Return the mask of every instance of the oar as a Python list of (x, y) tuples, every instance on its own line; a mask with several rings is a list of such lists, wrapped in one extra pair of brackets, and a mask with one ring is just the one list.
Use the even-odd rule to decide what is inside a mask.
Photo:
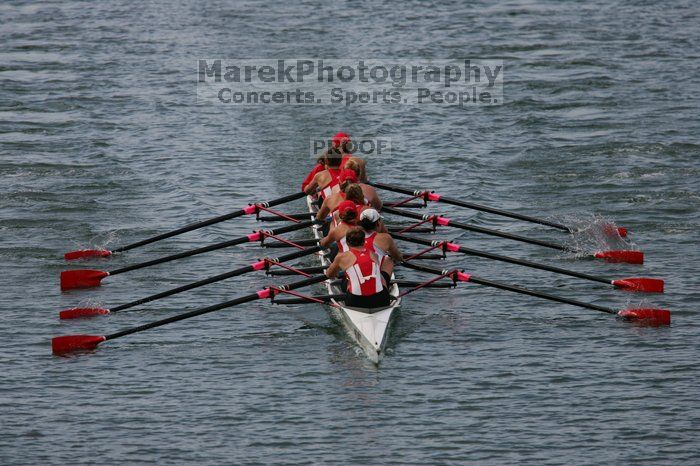
[(548, 265), (477, 250), (471, 249), (449, 241), (433, 241), (421, 238), (411, 237), (399, 234), (393, 234), (392, 238), (413, 243), (443, 248), (448, 251), (461, 253), (514, 264), (552, 272), (615, 286), (616, 287), (632, 291), (647, 292), (657, 292), (662, 293), (664, 289), (664, 281), (659, 279), (640, 277), (634, 277), (619, 279), (612, 279), (579, 272)]
[(107, 257), (115, 253), (126, 251), (158, 241), (211, 225), (242, 216), (247, 215), (255, 214), (260, 207), (266, 208), (295, 200), (305, 196), (303, 191), (262, 203), (251, 204), (243, 208), (233, 212), (206, 220), (195, 223), (161, 234), (112, 250), (100, 249), (88, 249), (72, 251), (65, 254), (64, 259), (71, 260), (93, 257)]
[[(570, 233), (575, 233), (576, 230), (563, 224), (540, 218), (503, 210), (445, 196), (430, 191), (418, 190), (413, 190), (389, 184), (374, 182), (368, 182), (374, 187), (411, 196), (420, 196), (428, 201), (444, 203), (467, 208), (534, 223), (552, 227)], [(626, 237), (627, 231), (625, 228), (619, 227), (616, 232), (622, 237)]]
[(75, 351), (83, 351), (95, 349), (102, 342), (119, 338), (124, 336), (143, 331), (186, 319), (257, 300), (269, 298), (276, 293), (276, 289), (282, 288), (288, 290), (300, 288), (327, 280), (326, 275), (322, 275), (302, 280), (278, 287), (268, 287), (251, 294), (218, 304), (188, 312), (108, 335), (69, 335), (52, 338), (52, 352), (56, 355), (66, 354)]
[[(561, 244), (530, 238), (464, 223), (460, 223), (443, 216), (430, 214), (419, 214), (389, 207), (384, 207), (383, 212), (389, 213), (409, 218), (413, 218), (419, 220), (432, 220), (437, 224), (443, 226), (449, 226), (465, 230), (527, 243), (568, 252), (579, 253), (575, 249)], [(643, 254), (641, 251), (629, 250), (609, 250), (594, 253), (591, 257), (605, 260), (609, 262), (622, 262), (634, 264), (643, 264)]]
[(279, 276), (296, 275), (300, 272), (311, 274), (319, 273), (325, 270), (326, 266), (314, 266), (310, 267), (297, 268), (296, 271), (288, 270), (270, 270), (267, 274), (271, 276)]
[(319, 240), (314, 238), (305, 238), (303, 239), (296, 239), (292, 241), (285, 242), (271, 243), (267, 243), (263, 244), (263, 247), (268, 248), (282, 248), (295, 247), (312, 246), (318, 244)]
[(310, 218), (312, 214), (308, 212), (302, 213), (294, 213), (284, 214), (284, 217), (278, 215), (274, 216), (260, 216), (256, 219), (263, 222), (290, 221), (288, 220), (292, 219), (301, 220)]
[(321, 248), (318, 246), (284, 255), (277, 258), (268, 258), (260, 260), (234, 270), (191, 283), (143, 298), (108, 309), (104, 308), (89, 307), (81, 307), (64, 310), (59, 313), (60, 319), (73, 319), (97, 316), (111, 314), (129, 309), (133, 307), (166, 297), (203, 286), (238, 276), (251, 272), (266, 269), (268, 264), (281, 263), (303, 257), (318, 252)]
[(273, 304), (284, 305), (305, 304), (309, 304), (315, 302), (321, 301), (328, 304), (332, 300), (342, 300), (346, 298), (346, 294), (325, 294), (323, 295), (312, 295), (307, 297), (295, 298), (276, 298), (272, 301)]
[(639, 322), (650, 325), (670, 325), (671, 315), (670, 311), (661, 309), (651, 308), (633, 308), (618, 310), (607, 307), (596, 305), (520, 287), (484, 279), (456, 270), (447, 271), (410, 263), (403, 262), (402, 265), (409, 268), (434, 274), (447, 276), (456, 281), (466, 282), (470, 282), (490, 287), (527, 295), (598, 311), (616, 315), (625, 319)]
[(105, 271), (90, 269), (69, 270), (61, 272), (60, 279), (60, 285), (62, 290), (67, 290), (81, 288), (89, 288), (99, 286), (103, 278), (179, 259), (249, 242), (253, 242), (261, 240), (266, 235), (276, 235), (297, 230), (308, 227), (318, 222), (310, 220), (272, 230), (260, 230), (251, 234), (231, 240), (192, 250), (125, 267), (111, 271)]

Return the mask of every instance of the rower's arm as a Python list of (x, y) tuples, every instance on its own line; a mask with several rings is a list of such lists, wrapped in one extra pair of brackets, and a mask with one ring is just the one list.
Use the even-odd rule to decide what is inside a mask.
[(387, 252), (392, 259), (395, 263), (399, 263), (403, 261), (403, 256), (401, 252), (398, 248), (395, 241), (391, 237), (391, 241)]
[(330, 197), (325, 198), (322, 204), (322, 205), (318, 211), (316, 217), (317, 220), (324, 220), (329, 213), (330, 213), (330, 209), (328, 205), (329, 201), (329, 199), (333, 196), (328, 196)]
[(340, 263), (342, 256), (341, 254), (338, 254), (335, 259), (325, 271), (325, 275), (329, 278), (335, 278), (338, 276), (338, 272), (341, 270)]
[(304, 192), (309, 195), (315, 194), (319, 185), (315, 176), (314, 179), (304, 188)]
[(329, 232), (329, 234), (320, 240), (319, 243), (322, 248), (326, 248), (331, 244), (337, 240), (335, 237), (334, 233), (335, 229)]
[(383, 204), (381, 200), (377, 194), (377, 190), (372, 186), (366, 184), (367, 188), (367, 194), (369, 194), (367, 197), (368, 203), (378, 211), (376, 212), (381, 212)]
[(305, 189), (315, 176), (316, 174), (325, 169), (325, 166), (319, 161), (314, 168), (310, 172), (307, 176), (302, 183), (301, 188), (303, 192)]

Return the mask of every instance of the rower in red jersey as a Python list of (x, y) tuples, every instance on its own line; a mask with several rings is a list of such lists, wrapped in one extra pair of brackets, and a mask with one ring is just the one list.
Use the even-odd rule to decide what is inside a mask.
[(325, 170), (326, 168), (325, 162), (326, 152), (324, 154), (318, 157), (316, 164), (311, 171), (303, 181), (301, 187), (302, 191), (304, 191), (310, 182), (314, 179), (315, 175)]
[(330, 222), (332, 227), (338, 224), (338, 208), (341, 203), (346, 200), (351, 201), (356, 205), (359, 214), (362, 207), (366, 206), (366, 200), (359, 185), (354, 183), (352, 184), (345, 184), (342, 192), (335, 194), (342, 194), (342, 196), (338, 196), (332, 195), (336, 200), (340, 201), (336, 206), (333, 202), (334, 206), (332, 210), (327, 207), (332, 204), (326, 204), (327, 197), (324, 201), (325, 209), (321, 209), (317, 212), (316, 219), (323, 221), (327, 218), (330, 213), (331, 217)]
[(356, 165), (359, 180), (366, 181), (366, 165), (364, 160), (358, 157), (353, 156), (351, 151), (352, 147), (352, 142), (348, 133), (342, 132), (338, 132), (330, 139), (330, 146), (321, 157), (319, 157), (315, 166), (307, 176), (302, 183), (302, 191), (306, 191), (307, 186), (311, 183), (315, 176), (327, 169), (326, 158), (329, 153), (335, 151), (339, 152), (341, 156), (340, 168), (345, 168), (348, 161), (353, 161)]
[(319, 243), (321, 247), (326, 248), (337, 242), (339, 252), (345, 252), (349, 250), (345, 238), (346, 233), (351, 229), (356, 226), (356, 222), (359, 216), (358, 211), (358, 205), (351, 200), (345, 200), (338, 206), (337, 210), (339, 218), (339, 222), (325, 237), (321, 239)]
[(380, 259), (380, 264), (382, 272), (387, 274), (387, 276), (391, 276), (395, 264), (401, 262), (404, 258), (390, 234), (386, 233), (386, 228), (383, 224), (379, 212), (371, 208), (361, 211), (357, 224), (365, 232), (365, 247), (369, 250), (377, 254)]
[(339, 151), (335, 149), (330, 149), (325, 157), (325, 170), (318, 172), (304, 189), (304, 192), (311, 195), (316, 193), (317, 189), (320, 189), (319, 193), (321, 198), (324, 199), (333, 193), (339, 191), (338, 180), (338, 176), (341, 170), (340, 166), (342, 159)]
[(365, 233), (361, 228), (355, 227), (347, 231), (346, 240), (350, 250), (338, 254), (333, 262), (324, 273), (330, 278), (335, 278), (340, 270), (344, 270), (347, 280), (347, 292), (344, 304), (349, 307), (370, 308), (385, 307), (390, 304), (390, 297), (388, 288), (389, 282), (389, 276), (384, 275), (381, 270), (378, 255), (365, 247)]
[[(350, 168), (344, 168), (338, 176), (340, 191), (332, 194), (324, 200), (317, 214), (317, 219), (322, 219), (330, 213), (334, 212), (336, 208), (341, 202), (347, 198), (346, 191), (347, 187), (351, 184), (358, 184), (362, 190), (363, 196), (362, 204), (371, 206), (377, 210), (381, 210), (382, 204), (374, 188), (366, 184), (358, 182), (358, 172)], [(347, 161), (346, 167), (359, 168), (354, 160)]]
[(365, 182), (367, 181), (366, 170), (366, 162), (361, 158), (354, 156), (351, 151), (352, 147), (352, 142), (349, 134), (342, 132), (337, 132), (331, 140), (332, 147), (337, 149), (341, 154), (343, 158), (341, 164), (341, 168), (351, 168), (346, 166), (349, 161), (353, 161), (357, 164), (358, 170), (358, 176), (359, 180)]

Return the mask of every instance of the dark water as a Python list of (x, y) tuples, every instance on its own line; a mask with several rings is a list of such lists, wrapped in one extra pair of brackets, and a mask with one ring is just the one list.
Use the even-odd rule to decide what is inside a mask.
[[(230, 463), (276, 463), (697, 464), (700, 427), (698, 364), (699, 163), (700, 17), (696, 2), (568, 2), (442, 3), (308, 2), (287, 6), (257, 2), (26, 2), (0, 4), (0, 213), (1, 306), (0, 460), (3, 464)], [(140, 311), (87, 321), (58, 322), (58, 311), (87, 301), (112, 306), (249, 263), (261, 254), (249, 245), (109, 278), (101, 289), (60, 294), (57, 274), (67, 267), (60, 254), (77, 246), (100, 243), (123, 244), (259, 200), (291, 193), (309, 168), (308, 137), (340, 130), (393, 138), (394, 155), (370, 162), (373, 178), (421, 187), (535, 215), (585, 217), (596, 211), (628, 227), (648, 259), (643, 267), (574, 260), (540, 248), (467, 234), (458, 237), (462, 244), (612, 277), (648, 275), (667, 279), (664, 295), (634, 295), (566, 277), (465, 257), (449, 260), (475, 273), (615, 308), (644, 303), (674, 310), (671, 328), (639, 328), (607, 315), (464, 284), (452, 293), (434, 289), (407, 297), (382, 366), (368, 364), (320, 306), (277, 307), (256, 303), (109, 342), (91, 355), (69, 358), (51, 357), (51, 336), (79, 333), (106, 334), (188, 309), (223, 301), (266, 285), (270, 279), (254, 274), (152, 303)], [(233, 108), (196, 104), (195, 67), (197, 58), (297, 58), (496, 58), (505, 60), (505, 105), (478, 109), (434, 106), (294, 106)], [(242, 218), (153, 245), (96, 265), (110, 269), (247, 233), (258, 225)], [(433, 207), (452, 216), (528, 235), (564, 241), (563, 235), (543, 228), (458, 209)], [(457, 237), (459, 232), (443, 230), (441, 237)]]

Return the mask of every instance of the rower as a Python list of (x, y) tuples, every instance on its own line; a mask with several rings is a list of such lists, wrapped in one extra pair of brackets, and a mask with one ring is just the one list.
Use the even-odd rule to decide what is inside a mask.
[(338, 177), (340, 191), (331, 195), (325, 199), (317, 214), (317, 219), (323, 219), (328, 214), (333, 212), (340, 203), (347, 198), (345, 192), (350, 184), (358, 184), (362, 190), (363, 198), (362, 204), (371, 206), (377, 210), (381, 210), (382, 203), (373, 187), (358, 181), (359, 166), (353, 159), (347, 162), (346, 167), (354, 167), (352, 168), (346, 168), (341, 171)]
[(341, 165), (341, 167), (346, 168), (347, 162), (351, 160), (355, 162), (359, 168), (358, 176), (361, 181), (367, 181), (366, 172), (366, 162), (361, 158), (354, 156), (351, 151), (353, 145), (349, 134), (341, 131), (334, 135), (331, 141), (332, 147), (338, 149), (343, 158)]
[(325, 170), (326, 168), (325, 163), (325, 159), (327, 154), (327, 150), (317, 158), (316, 164), (309, 174), (306, 177), (303, 181), (301, 187), (302, 191), (305, 191), (305, 189), (315, 176), (317, 174)]
[(350, 200), (345, 200), (338, 206), (337, 210), (340, 222), (332, 229), (328, 235), (321, 239), (319, 243), (322, 248), (327, 248), (333, 244), (334, 242), (338, 244), (338, 248), (339, 252), (347, 252), (349, 249), (345, 240), (346, 233), (351, 229), (356, 226), (356, 222), (358, 218), (357, 204)]
[(340, 270), (344, 270), (347, 281), (347, 292), (344, 305), (351, 307), (368, 308), (386, 307), (390, 304), (390, 298), (388, 287), (390, 276), (383, 273), (380, 268), (380, 262), (377, 254), (365, 247), (365, 233), (360, 227), (353, 227), (346, 233), (346, 240), (349, 247), (349, 251), (338, 254), (325, 273), (328, 278), (336, 278)]
[(317, 174), (326, 170), (326, 158), (329, 152), (336, 151), (340, 153), (342, 158), (340, 165), (340, 169), (345, 168), (348, 161), (353, 161), (358, 169), (358, 176), (362, 181), (366, 181), (366, 174), (365, 161), (358, 157), (353, 156), (351, 152), (352, 142), (349, 135), (344, 132), (338, 132), (330, 139), (330, 147), (318, 158), (315, 166), (302, 182), (302, 191), (306, 192), (306, 188)]
[(325, 166), (325, 170), (316, 173), (310, 182), (304, 187), (304, 192), (311, 195), (316, 193), (317, 189), (320, 189), (320, 196), (324, 199), (339, 190), (338, 183), (338, 176), (341, 170), (340, 166), (342, 161), (342, 157), (340, 153), (337, 149), (332, 149), (327, 152), (324, 160)]
[[(369, 205), (379, 211), (381, 211), (383, 205), (374, 187), (364, 182), (358, 181), (354, 181), (359, 184), (363, 192), (365, 200), (365, 204)], [(352, 158), (345, 163), (345, 170), (350, 170), (355, 173), (357, 180), (363, 180), (361, 174), (364, 170), (364, 161), (356, 158)], [(358, 160), (362, 162), (362, 166), (358, 161)]]
[(360, 214), (356, 225), (362, 228), (365, 233), (365, 247), (374, 252), (381, 258), (381, 271), (391, 277), (395, 263), (400, 263), (403, 259), (402, 254), (397, 247), (391, 235), (387, 233), (379, 212), (371, 208), (363, 210)]
[[(329, 213), (334, 213), (338, 205), (343, 201), (347, 199), (353, 200), (360, 205), (372, 205), (370, 199), (368, 199), (362, 185), (357, 183), (357, 176), (355, 172), (349, 169), (343, 169), (338, 177), (340, 191), (325, 198), (315, 217), (320, 220), (324, 219)], [(381, 203), (375, 193), (374, 201)]]
[[(345, 199), (343, 200), (351, 201), (355, 204), (358, 215), (365, 208), (370, 208), (367, 205), (361, 189), (358, 184), (350, 184), (346, 186), (344, 194)], [(340, 223), (339, 213), (338, 213), (337, 206), (331, 213), (330, 227), (333, 228)]]

